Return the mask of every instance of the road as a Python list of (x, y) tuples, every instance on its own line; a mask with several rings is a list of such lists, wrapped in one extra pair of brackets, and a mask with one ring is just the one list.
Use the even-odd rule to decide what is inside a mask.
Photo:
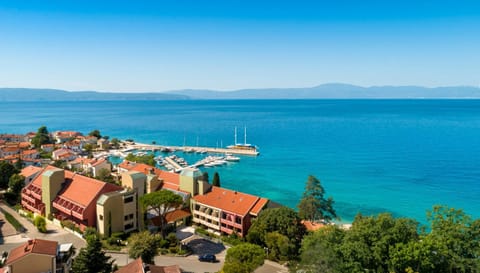
[[(26, 228), (25, 232), (3, 237), (0, 238), (1, 243), (0, 246), (0, 252), (6, 251), (8, 252), (12, 249), (16, 247), (21, 245), (30, 239), (40, 239), (56, 241), (60, 244), (65, 243), (72, 243), (74, 247), (78, 250), (81, 248), (86, 246), (86, 242), (82, 239), (71, 233), (53, 224), (47, 223), (47, 233), (40, 233), (34, 225), (25, 218), (20, 216), (17, 212), (6, 205), (0, 202), (0, 207), (5, 211), (9, 213), (13, 216)], [(12, 226), (7, 222), (1, 227), (7, 229)]]
[[(179, 265), (181, 269), (185, 272), (198, 272), (202, 273), (207, 272), (218, 272), (223, 266), (224, 258), (216, 256), (219, 261), (217, 263), (199, 262), (198, 260), (198, 256), (192, 255), (185, 257), (177, 257), (171, 256), (159, 255), (154, 258), (155, 265), (165, 265), (163, 266), (171, 265)], [(117, 265), (122, 266), (128, 263), (133, 261), (133, 259), (129, 258), (127, 253), (107, 253), (107, 255), (112, 257)]]

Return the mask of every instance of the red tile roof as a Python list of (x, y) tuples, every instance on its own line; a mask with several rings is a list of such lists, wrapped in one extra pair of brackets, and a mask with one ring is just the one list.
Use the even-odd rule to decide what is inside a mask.
[(43, 170), (41, 169), (43, 168), (32, 166), (28, 166), (24, 168), (21, 171), (20, 175), (24, 176), (25, 177), (29, 177)]
[(119, 269), (120, 270), (115, 271), (115, 273), (143, 273), (145, 272), (143, 268), (143, 262), (141, 258), (137, 258), (137, 259), (131, 262)]
[(32, 150), (26, 150), (22, 151), (22, 154), (25, 155), (38, 154), (38, 151), (34, 149), (30, 149)]
[(203, 204), (226, 211), (234, 213), (238, 215), (246, 216), (262, 198), (248, 194), (217, 187), (212, 185), (212, 190), (204, 195), (198, 195), (192, 198), (196, 201)]
[(180, 183), (180, 174), (165, 171), (155, 168), (146, 164), (132, 162), (125, 160), (123, 162), (118, 165), (118, 167), (125, 169), (129, 171), (136, 171), (141, 172), (145, 174), (150, 174), (152, 170), (158, 177), (160, 179), (164, 181), (164, 183), (168, 183), (172, 184), (177, 185), (177, 190)]
[(29, 254), (33, 253), (54, 256), (56, 256), (58, 243), (55, 241), (51, 241), (39, 239), (33, 239), (35, 240), (30, 240), (26, 243), (16, 248), (12, 249), (8, 257), (6, 264), (11, 264), (21, 258)]
[(59, 195), (63, 198), (68, 199), (77, 203), (84, 206), (88, 206), (91, 202), (95, 201), (95, 199), (100, 192), (104, 190), (108, 192), (122, 189), (121, 187), (114, 184), (104, 182), (67, 171), (65, 171), (65, 177), (71, 181), (64, 189)]
[[(63, 198), (76, 203), (83, 206), (88, 206), (96, 197), (100, 192), (108, 192), (122, 189), (121, 187), (114, 184), (108, 183), (103, 182), (95, 179), (76, 174), (70, 171), (65, 170), (65, 179), (69, 182), (59, 194), (59, 196)], [(42, 186), (42, 175), (38, 175), (32, 183), (41, 189)], [(53, 166), (47, 166), (42, 173), (48, 170), (59, 169)]]
[[(167, 221), (167, 223), (171, 223), (189, 216), (191, 216), (191, 214), (190, 210), (186, 209), (177, 209), (177, 210), (169, 212), (165, 215), (165, 217)], [(161, 220), (160, 216), (156, 216), (150, 219), (152, 223), (156, 226), (160, 226), (161, 224)]]
[(180, 273), (182, 272), (179, 266), (178, 265), (162, 266), (153, 265), (149, 265), (150, 273)]
[(252, 214), (257, 217), (260, 212), (265, 206), (268, 202), (269, 200), (265, 198), (260, 198), (260, 199), (255, 205), (250, 212)]

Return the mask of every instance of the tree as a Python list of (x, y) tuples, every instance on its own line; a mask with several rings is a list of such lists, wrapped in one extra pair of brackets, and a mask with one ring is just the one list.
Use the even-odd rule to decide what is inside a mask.
[(38, 230), (38, 231), (42, 233), (47, 233), (46, 222), (45, 218), (39, 215), (34, 218), (34, 225)]
[(110, 144), (111, 144), (113, 148), (118, 149), (120, 145), (120, 142), (118, 138), (112, 138), (111, 142), (110, 140)]
[(98, 171), (98, 175), (95, 178), (102, 181), (109, 183), (113, 183), (114, 184), (116, 183), (115, 179), (111, 174), (111, 172), (107, 169), (103, 168)]
[(431, 232), (425, 236), (426, 241), (435, 242), (435, 254), (437, 260), (445, 260), (450, 271), (448, 272), (480, 272), (480, 219), (473, 220), (470, 216), (465, 214), (463, 210), (459, 210), (445, 206), (434, 206), (433, 210), (427, 212), (427, 218), (430, 223)]
[(227, 250), (227, 252), (223, 269), (223, 272), (228, 273), (249, 273), (253, 271), (264, 263), (265, 255), (264, 250), (260, 246), (248, 243), (243, 243), (232, 247)]
[(38, 149), (44, 144), (48, 144), (52, 142), (48, 131), (46, 126), (41, 126), (37, 131), (36, 135), (32, 138), (31, 143)]
[(302, 270), (309, 273), (314, 272), (336, 273), (347, 272), (342, 270), (342, 266), (343, 262), (341, 252), (342, 242), (346, 232), (336, 226), (330, 226), (330, 225), (311, 233), (303, 238), (301, 250), (301, 259), (297, 271)]
[(160, 217), (162, 237), (164, 240), (166, 235), (165, 230), (167, 223), (165, 217), (167, 213), (177, 208), (183, 204), (183, 199), (178, 195), (168, 190), (162, 190), (146, 194), (139, 199), (144, 209), (151, 209)]
[[(346, 272), (392, 272), (395, 266), (391, 264), (391, 260), (394, 250), (394, 246), (398, 246), (401, 244), (408, 244), (409, 242), (418, 240), (418, 223), (412, 219), (404, 218), (393, 218), (391, 214), (387, 213), (383, 213), (376, 216), (364, 216), (360, 214), (356, 216), (351, 228), (345, 235), (342, 245), (342, 254), (345, 258), (343, 264), (346, 268)], [(402, 272), (406, 269), (402, 268)]]
[(15, 169), (19, 172), (23, 169), (24, 166), (23, 161), (20, 156), (15, 163), (14, 165)]
[(17, 174), (13, 174), (10, 178), (9, 180), (8, 187), (10, 192), (12, 193), (15, 200), (15, 203), (18, 202), (20, 195), (22, 189), (23, 189), (25, 181), (25, 177), (21, 175)]
[(140, 155), (135, 155), (131, 153), (125, 157), (125, 160), (139, 163), (143, 163), (152, 166), (153, 168), (156, 164), (155, 158), (153, 154)]
[(102, 137), (99, 130), (98, 129), (94, 129), (96, 130), (93, 130), (87, 135), (92, 136), (93, 136), (97, 138), (98, 139), (100, 139)]
[(0, 164), (0, 188), (5, 189), (7, 188), (9, 184), (9, 180), (11, 176), (18, 173), (19, 171), (10, 163), (6, 161), (1, 161)]
[(202, 180), (206, 182), (209, 182), (209, 176), (208, 172), (203, 172), (202, 175)]
[(114, 261), (110, 261), (110, 257), (107, 257), (104, 251), (102, 251), (102, 244), (98, 236), (94, 235), (86, 237), (87, 243), (87, 248), (82, 248), (72, 264), (72, 272), (79, 273), (108, 273), (112, 272), (112, 265)]
[[(276, 260), (284, 259), (285, 256), (288, 259), (296, 259), (298, 255), (298, 251), (301, 245), (301, 241), (306, 231), (305, 227), (301, 222), (301, 220), (296, 212), (292, 209), (285, 207), (269, 209), (267, 209), (261, 212), (257, 219), (252, 224), (247, 235), (247, 241), (259, 245), (263, 247), (267, 247), (267, 235), (269, 239), (268, 242), (270, 247), (278, 249), (282, 249), (282, 251), (278, 251), (276, 255), (269, 255), (269, 258)], [(277, 235), (279, 234), (288, 238), (288, 244), (285, 248), (284, 238)], [(268, 233), (277, 232), (278, 234), (274, 235)], [(277, 239), (274, 239), (275, 235)]]
[(216, 172), (215, 171), (214, 176), (212, 180), (212, 185), (217, 187), (221, 187), (220, 180), (220, 178), (218, 172)]
[(158, 253), (158, 248), (160, 244), (161, 239), (157, 236), (152, 234), (148, 231), (144, 231), (132, 235), (129, 239), (129, 245), (128, 243), (129, 248), (128, 252), (130, 257), (134, 259), (141, 257), (144, 263), (153, 263), (153, 259)]
[(333, 207), (334, 201), (332, 197), (325, 199), (325, 191), (320, 182), (316, 177), (310, 175), (307, 180), (303, 196), (298, 205), (300, 218), (311, 221), (316, 221), (321, 220), (330, 221), (337, 217), (336, 213)]

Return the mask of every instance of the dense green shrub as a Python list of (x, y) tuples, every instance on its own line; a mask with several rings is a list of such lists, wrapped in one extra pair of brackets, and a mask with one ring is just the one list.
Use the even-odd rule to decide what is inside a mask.
[(42, 233), (46, 233), (47, 231), (46, 225), (46, 221), (44, 217), (40, 216), (36, 216), (34, 220), (34, 225), (38, 230), (38, 231)]

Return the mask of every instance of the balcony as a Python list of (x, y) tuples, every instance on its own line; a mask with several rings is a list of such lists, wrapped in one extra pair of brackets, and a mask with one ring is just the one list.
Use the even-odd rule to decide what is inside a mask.
[(37, 199), (33, 198), (30, 196), (26, 194), (24, 194), (23, 196), (22, 194), (22, 199), (26, 200), (33, 204), (36, 204), (37, 203)]
[(212, 215), (196, 210), (194, 210), (193, 213), (195, 215), (201, 216), (206, 218), (212, 220), (219, 222), (220, 220), (220, 218), (218, 216)]
[(21, 201), (22, 206), (28, 210), (39, 214), (44, 215), (44, 211), (45, 207), (44, 204), (37, 204), (37, 205), (29, 203), (28, 201), (24, 200)]
[(57, 209), (63, 213), (67, 215), (70, 215), (80, 220), (84, 220), (86, 219), (84, 215), (83, 216), (84, 208), (71, 202), (60, 197), (58, 197), (54, 200), (53, 205), (53, 207)]
[(219, 230), (219, 226), (218, 224), (210, 223), (201, 219), (199, 219), (195, 217), (193, 219), (194, 222), (205, 226), (211, 228), (215, 230)]
[(220, 221), (220, 222), (233, 227), (240, 229), (244, 228), (243, 227), (241, 223), (240, 224), (232, 221), (230, 221), (226, 219), (222, 218)]

